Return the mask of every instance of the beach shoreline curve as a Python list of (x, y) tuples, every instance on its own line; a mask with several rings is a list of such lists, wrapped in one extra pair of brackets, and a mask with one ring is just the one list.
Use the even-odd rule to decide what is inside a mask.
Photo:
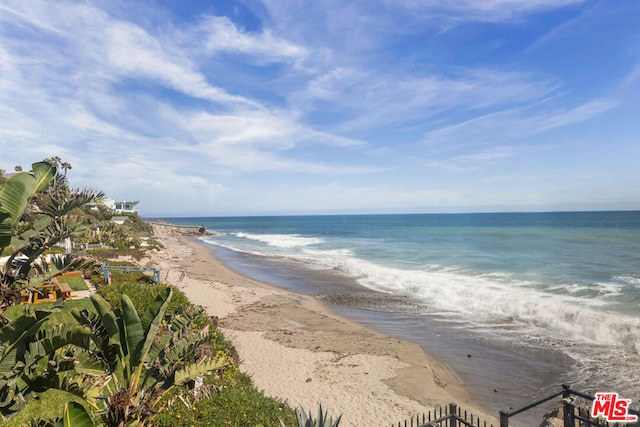
[(391, 425), (438, 407), (454, 402), (489, 422), (496, 423), (495, 418), (482, 412), (469, 398), (460, 379), (446, 364), (426, 354), (420, 346), (382, 334), (336, 314), (327, 303), (311, 295), (303, 295), (246, 277), (232, 270), (214, 256), (213, 251), (195, 238), (167, 228), (154, 226), (154, 233), (166, 249), (152, 254), (148, 262), (156, 264), (163, 272), (163, 281), (179, 288), (194, 303), (203, 306), (209, 315), (217, 317), (221, 330), (236, 348), (241, 359), (240, 369), (252, 377), (256, 386), (270, 396), (286, 400), (292, 407), (316, 408), (319, 402), (334, 415), (343, 414), (341, 425), (350, 426)]

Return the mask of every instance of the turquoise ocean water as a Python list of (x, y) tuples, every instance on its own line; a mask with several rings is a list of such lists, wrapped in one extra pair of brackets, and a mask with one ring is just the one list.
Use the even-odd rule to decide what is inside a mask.
[[(204, 243), (224, 252), (229, 265), (243, 273), (273, 282), (279, 282), (277, 264), (300, 271), (331, 270), (353, 279), (362, 287), (388, 295), (401, 296), (417, 303), (410, 319), (399, 315), (390, 306), (388, 315), (378, 313), (368, 319), (373, 325), (382, 318), (397, 319), (392, 329), (409, 338), (413, 329), (425, 328), (420, 320), (450, 325), (438, 331), (439, 337), (448, 330), (464, 331), (470, 337), (482, 337), (486, 346), (509, 343), (512, 348), (531, 348), (531, 355), (544, 353), (546, 348), (570, 357), (572, 373), (565, 378), (587, 384), (591, 379), (595, 385), (624, 393), (636, 402), (640, 396), (640, 212), (587, 212), (313, 216), (178, 218), (166, 218), (169, 223), (203, 225), (216, 235), (205, 238)], [(263, 261), (270, 269), (257, 268)]]

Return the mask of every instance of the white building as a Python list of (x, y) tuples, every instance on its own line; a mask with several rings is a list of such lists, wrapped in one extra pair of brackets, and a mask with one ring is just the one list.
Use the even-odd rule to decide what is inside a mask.
[(137, 205), (141, 202), (137, 201), (117, 201), (113, 199), (109, 198), (104, 198), (103, 201), (104, 205), (116, 213), (137, 213), (138, 211)]

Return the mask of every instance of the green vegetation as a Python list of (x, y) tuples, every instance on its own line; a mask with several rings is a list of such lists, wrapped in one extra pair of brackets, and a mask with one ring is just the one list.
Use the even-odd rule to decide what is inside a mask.
[(248, 375), (239, 372), (235, 369), (227, 371), (224, 377), (214, 386), (209, 385), (210, 397), (206, 399), (195, 399), (187, 397), (184, 402), (179, 399), (175, 399), (173, 395), (166, 396), (162, 403), (172, 402), (171, 406), (153, 419), (149, 424), (150, 426), (167, 427), (210, 426), (215, 427), (230, 426), (278, 426), (280, 418), (289, 426), (296, 426), (296, 418), (291, 408), (281, 401), (265, 397), (263, 392), (256, 389)]
[(87, 348), (89, 330), (76, 324), (70, 323), (56, 324), (52, 325), (47, 322), (52, 313), (62, 309), (62, 301), (48, 310), (44, 310), (39, 307), (26, 311), (0, 328), (0, 415), (4, 418), (14, 415), (23, 409), (36, 393), (51, 389), (65, 390), (77, 395), (77, 385), (74, 380), (58, 373), (63, 370), (72, 368), (74, 364), (66, 362), (70, 347)]
[(102, 250), (106, 249), (123, 251), (128, 249), (135, 250), (133, 256), (138, 259), (143, 253), (140, 249), (144, 241), (149, 241), (152, 236), (152, 227), (147, 223), (136, 213), (124, 213), (118, 214), (119, 217), (128, 217), (122, 225), (111, 221), (111, 219), (114, 214), (103, 207), (96, 207), (95, 209), (87, 210), (86, 215), (91, 218), (92, 227), (76, 237), (76, 242), (91, 245), (102, 245)]
[[(204, 384), (200, 390), (201, 398), (196, 399), (193, 392), (187, 384), (175, 387), (162, 385), (163, 396), (152, 405), (159, 413), (148, 420), (147, 425), (157, 426), (170, 425), (181, 426), (200, 425), (223, 426), (278, 426), (280, 418), (293, 427), (296, 419), (292, 410), (282, 401), (266, 397), (254, 387), (249, 377), (238, 370), (233, 348), (213, 325), (209, 325), (210, 332), (205, 339), (205, 349), (216, 357), (210, 363), (225, 361), (223, 369), (205, 377)], [(192, 346), (184, 346), (175, 341), (167, 344), (167, 326), (157, 306), (158, 301), (163, 301), (166, 296), (175, 292), (175, 299), (185, 303), (184, 312), (191, 313), (192, 320), (181, 327), (176, 327), (177, 317), (172, 321), (172, 329), (198, 331), (196, 324), (198, 319), (206, 324), (206, 315), (199, 311), (178, 291), (163, 285), (153, 286), (125, 285), (112, 287), (108, 295), (111, 300), (120, 299), (120, 306), (128, 304), (131, 317), (132, 298), (119, 296), (115, 289), (131, 289), (135, 286), (142, 290), (135, 300), (135, 312), (150, 312), (150, 295), (160, 295), (155, 299), (156, 321), (160, 319), (157, 330), (155, 342), (161, 340), (155, 350), (169, 348), (184, 348), (183, 355), (193, 357), (199, 356), (201, 351), (194, 351)], [(7, 422), (7, 426), (18, 426), (35, 417), (44, 418), (60, 417), (63, 404), (70, 401), (83, 403), (87, 400), (63, 391), (50, 389), (39, 395), (39, 399), (31, 401), (18, 415)], [(97, 324), (96, 299), (103, 308), (103, 316), (107, 316), (110, 311), (97, 297), (92, 300), (66, 301), (63, 310), (52, 312), (47, 319), (47, 324), (64, 323), (69, 324), (73, 318), (71, 311), (77, 316), (93, 319), (87, 323)], [(25, 306), (14, 306), (6, 313), (13, 321), (25, 312)], [(114, 376), (122, 381), (127, 377), (131, 380), (134, 369), (129, 371), (128, 376), (121, 372)], [(60, 304), (42, 304), (42, 310), (47, 310)], [(158, 361), (163, 358), (154, 353), (149, 359)], [(84, 403), (86, 415), (90, 414), (91, 405)], [(76, 353), (74, 357), (86, 364), (86, 360)], [(175, 374), (177, 370), (167, 370), (166, 372)], [(73, 375), (78, 384), (78, 373)], [(88, 382), (80, 381), (85, 387)], [(165, 308), (169, 312), (170, 303)], [(109, 421), (104, 425), (114, 425)]]
[[(304, 408), (297, 408), (295, 412), (297, 419), (298, 427), (337, 427), (339, 426), (342, 415), (338, 416), (335, 422), (334, 422), (332, 417), (328, 416), (328, 411), (323, 411), (322, 406), (320, 403), (318, 410), (317, 418), (314, 421), (311, 411), (305, 412)], [(285, 423), (281, 421), (281, 427), (285, 427)]]
[[(124, 294), (128, 295), (135, 303), (136, 309), (141, 313), (147, 310), (158, 296), (164, 293), (169, 289), (173, 290), (173, 297), (167, 309), (167, 314), (178, 314), (179, 312), (192, 305), (184, 294), (173, 287), (164, 285), (146, 286), (141, 286), (138, 283), (124, 282), (114, 279), (111, 286), (99, 286), (98, 293), (102, 296), (115, 308), (121, 308), (120, 296)], [(119, 273), (123, 275), (128, 273)]]
[[(21, 287), (39, 285), (66, 271), (86, 268), (93, 263), (83, 258), (69, 255), (53, 254), (50, 250), (64, 239), (77, 235), (87, 229), (90, 223), (81, 208), (102, 197), (101, 193), (88, 190), (73, 190), (68, 187), (65, 176), (59, 174), (56, 167), (49, 162), (33, 163), (31, 172), (20, 172), (5, 181), (0, 187), (0, 254), (9, 257), (0, 267), (0, 318), (5, 309), (19, 299)], [(65, 173), (70, 166), (65, 164)]]
[(87, 254), (103, 259), (108, 259), (117, 258), (121, 256), (129, 256), (137, 260), (139, 260), (144, 257), (144, 251), (139, 248), (130, 248), (116, 248), (94, 249), (89, 250)]
[(72, 290), (73, 291), (77, 291), (88, 290), (88, 287), (86, 283), (82, 277), (66, 277), (64, 278), (57, 278), (58, 282), (68, 284)]
[(3, 425), (7, 427), (22, 427), (37, 423), (38, 421), (51, 420), (61, 415), (61, 410), (67, 403), (72, 402), (83, 404), (83, 399), (61, 390), (49, 389), (38, 394), (38, 398), (30, 401), (29, 404), (14, 417), (6, 421)]
[[(131, 214), (122, 226), (111, 222), (111, 213), (100, 204), (101, 192), (69, 189), (66, 176), (72, 165), (54, 157), (32, 165), (32, 169), (6, 178), (0, 169), (0, 255), (9, 256), (9, 261), (0, 267), (0, 326), (0, 419), (9, 427), (28, 425), (49, 426), (127, 426), (132, 425), (169, 426), (292, 426), (301, 420), (284, 401), (267, 397), (253, 385), (251, 378), (238, 369), (238, 357), (234, 349), (200, 307), (194, 306), (179, 289), (166, 285), (151, 285), (152, 277), (140, 272), (127, 273), (112, 271), (112, 285), (104, 286), (100, 263), (118, 265), (114, 258), (130, 255), (135, 261), (144, 257), (143, 243), (147, 250), (157, 250), (163, 247), (152, 235), (152, 228), (136, 214)], [(63, 301), (27, 306), (12, 305), (23, 288), (45, 283), (69, 270), (89, 271), (99, 293), (88, 299)], [(78, 254), (66, 254), (58, 244), (68, 237), (86, 244), (100, 243), (101, 248), (81, 252), (92, 257), (91, 261)], [(57, 278), (75, 290), (87, 288), (83, 278)]]
[(7, 319), (14, 322), (20, 316), (35, 310), (44, 311), (51, 311), (47, 320), (47, 324), (50, 325), (74, 323), (74, 319), (71, 313), (71, 309), (89, 310), (93, 310), (93, 305), (89, 299), (81, 299), (77, 300), (70, 300), (64, 301), (64, 305), (61, 305), (63, 301), (38, 304), (37, 306), (23, 305), (15, 305), (8, 308), (4, 314)]
[[(99, 295), (90, 297), (98, 315), (75, 309), (71, 312), (78, 322), (91, 330), (89, 352), (79, 354), (74, 359), (76, 375), (84, 375), (83, 388), (85, 398), (89, 404), (99, 409), (100, 421), (108, 426), (140, 425), (157, 413), (156, 404), (162, 396), (176, 385), (180, 385), (200, 375), (223, 370), (232, 362), (224, 352), (217, 352), (215, 356), (198, 360), (196, 350), (209, 341), (208, 333), (188, 333), (193, 321), (202, 311), (187, 311), (176, 316), (169, 327), (163, 324), (165, 312), (172, 297), (172, 289), (166, 288), (153, 302), (141, 317), (127, 294), (121, 296), (121, 310), (113, 308)], [(104, 371), (104, 376), (87, 375), (85, 370)]]

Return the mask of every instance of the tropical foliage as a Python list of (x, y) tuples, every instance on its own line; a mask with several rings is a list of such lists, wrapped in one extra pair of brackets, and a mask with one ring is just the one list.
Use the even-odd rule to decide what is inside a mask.
[[(4, 251), (8, 247), (12, 244), (12, 239), (16, 236), (20, 221), (26, 209), (29, 202), (40, 192), (47, 188), (56, 173), (56, 169), (49, 164), (44, 162), (34, 164), (32, 173), (23, 172), (15, 175), (9, 179), (5, 181), (0, 190), (0, 250)], [(36, 228), (44, 228), (42, 224), (38, 224)]]
[[(100, 286), (97, 292), (115, 308), (121, 309), (122, 294), (126, 294), (135, 303), (138, 313), (144, 313), (158, 297), (158, 296), (167, 292), (169, 287), (165, 285), (147, 286), (139, 286), (150, 284), (149, 276), (139, 273), (126, 273), (114, 271), (112, 285), (108, 286)], [(186, 296), (181, 292), (176, 292), (173, 288), (172, 297), (165, 313), (172, 314), (179, 313), (191, 305)], [(204, 327), (207, 320), (206, 316), (203, 315), (194, 320), (195, 327)], [(142, 281), (141, 277), (149, 281)]]
[[(17, 298), (21, 289), (36, 285), (70, 269), (84, 269), (94, 264), (82, 258), (56, 252), (54, 246), (68, 237), (96, 238), (98, 229), (108, 233), (101, 236), (113, 247), (137, 245), (139, 240), (130, 240), (149, 233), (148, 226), (136, 214), (127, 221), (128, 234), (108, 222), (106, 212), (94, 209), (102, 194), (92, 190), (74, 190), (69, 187), (66, 176), (71, 165), (56, 157), (34, 164), (28, 173), (16, 168), (17, 173), (7, 178), (0, 169), (0, 317), (0, 412), (2, 421), (29, 420), (36, 426), (77, 426), (188, 425), (189, 419), (204, 425), (274, 425), (279, 418), (291, 423), (296, 415), (283, 401), (265, 397), (236, 366), (232, 351), (221, 332), (179, 292), (180, 298), (175, 298), (172, 288), (164, 286), (139, 286), (135, 281), (123, 287), (113, 286), (88, 300), (71, 301), (65, 310), (63, 302), (27, 308), (12, 307), (9, 319), (2, 317), (5, 308)], [(40, 413), (27, 409), (18, 417), (11, 419), (28, 405), (32, 409), (35, 395), (45, 399), (55, 398), (62, 418), (52, 419), (45, 405)], [(203, 376), (204, 382), (198, 392), (189, 394), (186, 383)]]
[(0, 187), (0, 254), (5, 256), (0, 264), (0, 314), (19, 297), (20, 288), (27, 285), (34, 285), (47, 280), (65, 271), (87, 267), (89, 261), (69, 255), (49, 254), (45, 259), (43, 255), (62, 240), (81, 232), (89, 226), (86, 216), (81, 214), (80, 208), (102, 197), (102, 193), (85, 189), (72, 190), (67, 187), (65, 177), (59, 177), (56, 167), (46, 161), (32, 164), (31, 172), (21, 172), (7, 179)]
[(250, 377), (232, 367), (226, 370), (223, 375), (205, 378), (205, 384), (212, 391), (207, 398), (194, 398), (188, 393), (182, 393), (182, 398), (177, 398), (172, 391), (164, 397), (161, 403), (173, 403), (160, 413), (149, 422), (149, 426), (160, 427), (186, 427), (197, 426), (218, 427), (257, 426), (274, 427), (279, 425), (278, 418), (291, 427), (297, 425), (295, 415), (290, 407), (281, 400), (266, 397), (263, 391), (256, 389)]
[[(95, 311), (73, 309), (72, 314), (78, 323), (44, 327), (53, 310), (28, 312), (0, 329), (0, 415), (9, 417), (22, 409), (34, 394), (49, 389), (59, 389), (83, 398), (86, 403), (97, 411), (98, 423), (108, 426), (141, 425), (159, 411), (157, 405), (163, 395), (174, 387), (209, 372), (222, 370), (232, 363), (232, 359), (224, 353), (209, 355), (199, 350), (213, 339), (209, 332), (194, 332), (191, 327), (195, 319), (201, 315), (201, 309), (189, 309), (176, 316), (167, 325), (164, 316), (172, 295), (172, 290), (168, 287), (140, 317), (131, 301), (125, 294), (121, 299), (121, 310), (115, 309), (97, 294), (91, 298)], [(67, 407), (66, 417), (84, 411), (90, 420), (90, 412), (83, 407)]]
[(60, 364), (52, 357), (57, 350), (70, 344), (88, 349), (90, 329), (78, 325), (60, 324), (53, 327), (44, 323), (54, 310), (60, 310), (60, 306), (52, 310), (43, 310), (27, 311), (21, 316), (0, 328), (0, 416), (8, 417), (21, 410), (32, 397), (34, 392), (49, 388), (61, 388), (78, 393), (77, 385), (64, 375), (58, 377), (57, 369), (69, 365), (64, 362)]
[[(314, 421), (311, 411), (305, 412), (304, 408), (298, 408), (295, 410), (298, 426), (299, 427), (338, 427), (341, 419), (342, 415), (338, 416), (338, 417), (334, 423), (332, 416), (328, 416), (328, 411), (323, 411), (322, 406), (323, 405), (319, 404), (317, 417)], [(285, 427), (284, 422), (280, 421), (281, 427)]]
[(91, 351), (78, 354), (76, 369), (89, 375), (95, 372), (103, 372), (107, 374), (93, 380), (92, 388), (86, 391), (88, 402), (99, 408), (101, 420), (108, 426), (138, 425), (157, 413), (156, 405), (162, 396), (174, 386), (211, 371), (220, 370), (230, 364), (231, 360), (223, 354), (197, 360), (198, 349), (212, 339), (208, 333), (194, 333), (189, 327), (202, 311), (186, 311), (174, 317), (169, 325), (163, 325), (164, 315), (172, 297), (172, 290), (168, 287), (163, 294), (159, 295), (142, 316), (138, 316), (136, 309), (128, 296), (123, 294), (121, 300), (121, 309), (113, 309), (99, 294), (91, 297), (97, 314), (77, 310), (72, 313), (79, 323), (91, 329)]

